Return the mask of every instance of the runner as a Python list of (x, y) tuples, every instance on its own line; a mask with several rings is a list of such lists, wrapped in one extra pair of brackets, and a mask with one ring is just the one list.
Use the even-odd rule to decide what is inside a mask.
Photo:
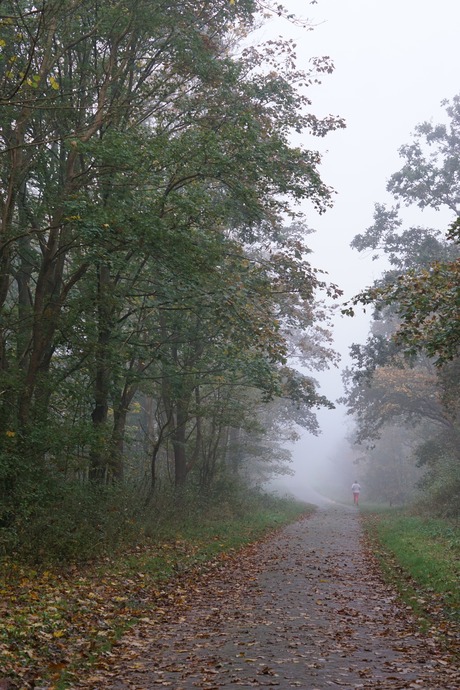
[(351, 488), (353, 493), (353, 498), (354, 504), (358, 506), (359, 505), (360, 485), (357, 481), (356, 479)]

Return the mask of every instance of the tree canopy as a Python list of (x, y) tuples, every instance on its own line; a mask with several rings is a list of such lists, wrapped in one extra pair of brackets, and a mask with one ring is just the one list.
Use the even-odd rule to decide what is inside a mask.
[(415, 204), (422, 208), (430, 207), (438, 210), (447, 206), (455, 215), (455, 219), (445, 234), (444, 242), (439, 240), (440, 233), (417, 228), (401, 231), (401, 222), (397, 206), (391, 209), (377, 204), (374, 225), (363, 234), (355, 237), (351, 245), (360, 250), (367, 248), (384, 251), (395, 271), (387, 273), (383, 284), (378, 283), (354, 297), (344, 311), (351, 315), (356, 304), (392, 305), (401, 320), (395, 338), (409, 353), (424, 352), (441, 365), (458, 357), (460, 342), (460, 273), (459, 253), (460, 207), (459, 166), (460, 96), (455, 96), (451, 103), (445, 102), (449, 123), (436, 125), (426, 122), (416, 127), (414, 143), (401, 147), (400, 154), (405, 161), (402, 168), (390, 178), (387, 189), (394, 195), (395, 199), (408, 205)]
[[(391, 434), (407, 433), (408, 444), (405, 453), (400, 454), (401, 463), (396, 465), (387, 457), (393, 473), (407, 473), (407, 461), (424, 469), (425, 474), (419, 486), (434, 499), (435, 509), (450, 515), (458, 512), (459, 462), (459, 432), (458, 373), (460, 330), (459, 232), (460, 224), (458, 216), (445, 234), (441, 230), (408, 225), (403, 222), (399, 203), (394, 206), (376, 205), (373, 225), (353, 239), (352, 246), (361, 251), (372, 251), (375, 259), (382, 253), (389, 263), (389, 268), (375, 284), (354, 297), (343, 311), (352, 315), (357, 304), (375, 306), (370, 336), (364, 345), (352, 345), (353, 366), (344, 373), (346, 392), (344, 399), (356, 422), (355, 442), (368, 444), (369, 468), (374, 461), (380, 464), (389, 448)], [(446, 206), (457, 215), (459, 194), (457, 169), (458, 165), (459, 97), (455, 97), (447, 109), (449, 125), (425, 124), (417, 126), (414, 144), (400, 148), (405, 163), (401, 170), (390, 178), (388, 188), (399, 202), (437, 209)], [(374, 478), (385, 476), (390, 481), (388, 472), (373, 473)], [(443, 506), (437, 501), (441, 495)]]
[[(305, 237), (309, 231), (296, 206), (307, 198), (320, 214), (331, 205), (332, 191), (320, 176), (321, 157), (312, 142), (344, 124), (339, 116), (316, 117), (305, 88), (333, 70), (329, 58), (317, 58), (303, 71), (297, 68), (293, 41), (270, 41), (265, 45), (245, 47), (243, 41), (267, 11), (288, 14), (280, 7), (251, 0), (190, 2), (45, 0), (39, 5), (27, 0), (7, 0), (1, 5), (0, 78), (0, 267), (0, 473), (5, 520), (11, 520), (11, 504), (33, 502), (48, 481), (107, 484), (131, 479), (155, 489), (160, 474), (182, 487), (192, 474), (209, 484), (219, 467), (230, 466), (238, 432), (254, 432), (247, 404), (262, 419), (262, 405), (284, 401), (296, 411), (296, 421), (316, 434), (315, 407), (332, 404), (317, 392), (314, 377), (293, 370), (294, 357), (312, 371), (335, 361), (322, 296), (340, 294), (311, 264)], [(292, 145), (292, 133), (302, 133), (305, 146)]]

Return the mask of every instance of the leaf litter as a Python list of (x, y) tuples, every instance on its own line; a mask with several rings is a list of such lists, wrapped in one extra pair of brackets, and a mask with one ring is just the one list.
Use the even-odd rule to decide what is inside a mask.
[(411, 611), (399, 600), (394, 590), (382, 581), (378, 565), (364, 539), (357, 511), (342, 508), (322, 510), (284, 529), (276, 535), (236, 552), (187, 569), (157, 587), (141, 571), (134, 577), (122, 577), (114, 573), (98, 579), (96, 572), (82, 577), (77, 573), (60, 576), (42, 573), (39, 589), (34, 575), (16, 572), (0, 612), (2, 634), (22, 615), (26, 622), (9, 639), (3, 634), (0, 649), (3, 677), (0, 681), (0, 690), (53, 690), (65, 676), (68, 687), (77, 690), (127, 690), (168, 687), (178, 690), (241, 687), (302, 687), (320, 690), (327, 688), (457, 690), (460, 686), (460, 672), (458, 663), (459, 631), (439, 620), (423, 635)]
[(277, 535), (245, 549), (224, 562), (217, 561), (198, 579), (199, 585), (190, 592), (184, 584), (185, 595), (178, 608), (173, 606), (163, 620), (152, 626), (135, 626), (120, 640), (108, 668), (91, 687), (85, 680), (78, 688), (121, 690), (166, 687), (182, 690), (191, 688), (280, 687), (381, 689), (414, 688), (425, 690), (458, 690), (460, 683), (458, 659), (459, 631), (451, 629), (447, 639), (440, 627), (432, 627), (426, 635), (422, 633), (413, 614), (399, 599), (395, 591), (382, 580), (377, 563), (364, 539), (358, 513), (341, 507), (317, 511), (314, 515), (282, 530)]

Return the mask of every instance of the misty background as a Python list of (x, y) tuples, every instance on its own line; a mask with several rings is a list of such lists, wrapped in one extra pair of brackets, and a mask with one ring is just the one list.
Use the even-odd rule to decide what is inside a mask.
[[(334, 207), (321, 216), (306, 207), (307, 224), (317, 232), (308, 237), (312, 265), (328, 272), (328, 277), (344, 291), (344, 302), (378, 278), (384, 269), (384, 264), (349, 248), (353, 237), (372, 225), (374, 204), (392, 201), (386, 190), (387, 179), (402, 166), (397, 149), (411, 141), (416, 124), (425, 121), (442, 122), (446, 117), (442, 102), (458, 93), (458, 29), (460, 25), (460, 4), (442, 0), (435, 4), (426, 0), (388, 0), (384, 4), (373, 0), (324, 0), (311, 4), (305, 0), (289, 0), (284, 3), (289, 12), (308, 20), (313, 30), (307, 30), (285, 20), (272, 19), (261, 31), (262, 40), (281, 35), (296, 42), (300, 67), (307, 67), (310, 59), (316, 56), (330, 56), (335, 64), (333, 75), (325, 75), (320, 85), (308, 88), (313, 109), (319, 116), (338, 115), (346, 119), (346, 129), (331, 133), (323, 140), (315, 140), (312, 145), (323, 153), (322, 173), (324, 181), (336, 190)], [(300, 430), (301, 438), (292, 448), (294, 475), (275, 479), (274, 486), (308, 500), (316, 499), (311, 489), (316, 489), (339, 500), (349, 501), (351, 484), (359, 475), (359, 466), (353, 465), (353, 453), (346, 439), (352, 428), (352, 421), (343, 406), (336, 403), (336, 409), (317, 411), (321, 434), (316, 437)], [(343, 394), (341, 372), (349, 363), (348, 351), (351, 344), (365, 342), (369, 328), (369, 315), (358, 309), (355, 318), (336, 316), (334, 320), (334, 346), (341, 356), (340, 368), (314, 373), (324, 395), (334, 402)], [(448, 213), (409, 207), (401, 214), (410, 223), (445, 229), (453, 219)]]

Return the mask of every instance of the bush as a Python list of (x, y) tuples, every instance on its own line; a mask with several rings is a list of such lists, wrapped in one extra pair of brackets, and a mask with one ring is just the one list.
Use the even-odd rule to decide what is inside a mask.
[(78, 483), (70, 483), (57, 480), (49, 480), (27, 490), (24, 486), (17, 504), (12, 524), (0, 530), (0, 547), (4, 554), (13, 554), (22, 560), (35, 563), (86, 561), (132, 538), (136, 526), (135, 512), (138, 502), (135, 498), (133, 490), (128, 487), (104, 487)]
[(460, 518), (460, 466), (458, 460), (452, 456), (443, 456), (427, 473), (419, 484), (423, 492), (423, 496), (418, 503), (419, 508), (435, 516), (447, 518)]
[(191, 485), (178, 490), (169, 485), (158, 489), (148, 501), (144, 492), (138, 486), (127, 484), (106, 486), (87, 483), (65, 481), (58, 477), (49, 476), (34, 484), (22, 481), (18, 492), (11, 521), (0, 526), (0, 553), (34, 565), (63, 564), (88, 561), (146, 541), (174, 540), (177, 535), (193, 534), (201, 529), (226, 531), (231, 523), (240, 523), (242, 532), (250, 528), (257, 534), (259, 522), (265, 530), (270, 523), (276, 526), (279, 522), (297, 518), (307, 506), (288, 498), (283, 499), (265, 494), (260, 491), (246, 488), (235, 480), (220, 481), (211, 489), (204, 491)]

